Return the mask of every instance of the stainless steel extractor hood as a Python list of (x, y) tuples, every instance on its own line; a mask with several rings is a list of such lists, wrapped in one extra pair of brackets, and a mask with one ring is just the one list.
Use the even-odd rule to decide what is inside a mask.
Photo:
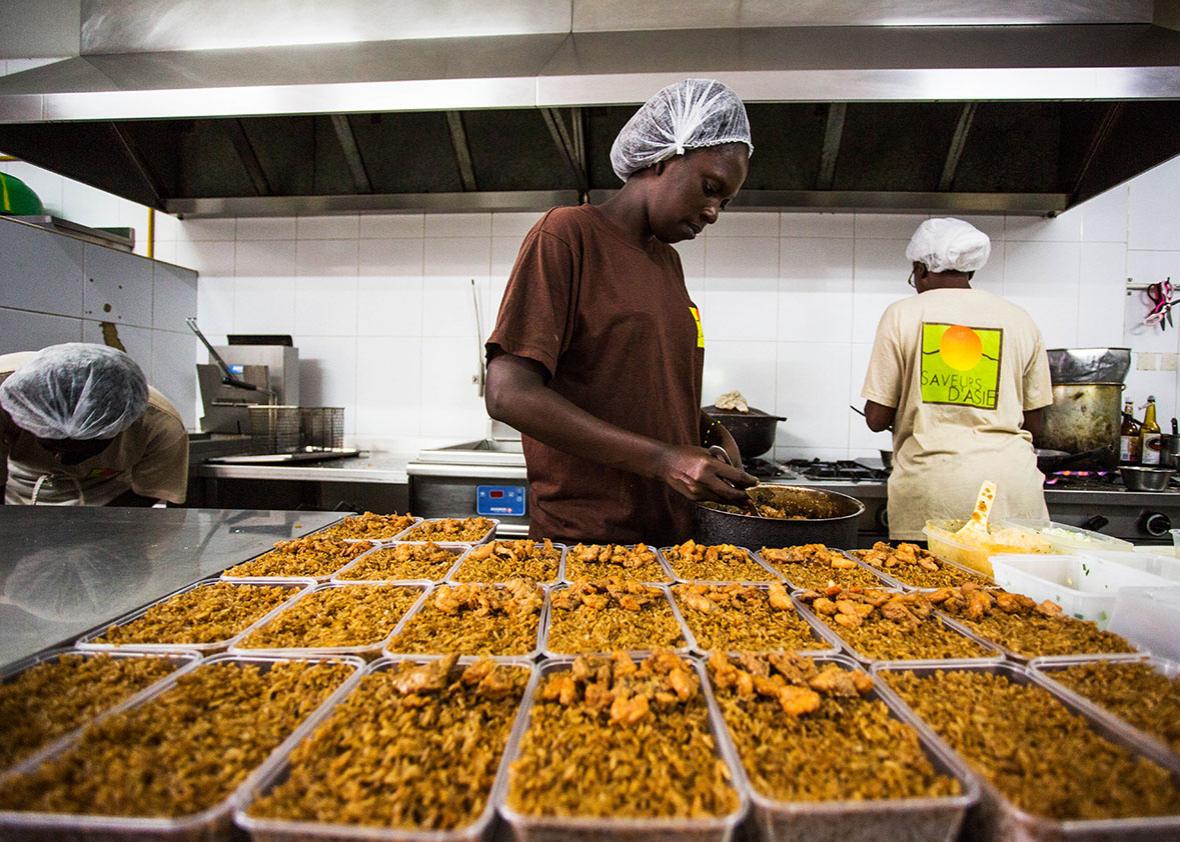
[(764, 3), (718, 0), (686, 12), (683, 4), (638, 4), (616, 0), (503, 0), (481, 4), (427, 0), (252, 0), (82, 0), (79, 57), (0, 79), (0, 150), (142, 203), (185, 216), (274, 215), (382, 210), (537, 209), (599, 197), (619, 184), (608, 165), (609, 144), (636, 104), (666, 83), (688, 76), (714, 76), (733, 86), (748, 104), (757, 149), (739, 207), (780, 209), (868, 209), (1047, 214), (1061, 211), (1180, 153), (1180, 32), (1154, 23), (1151, 0), (1030, 0), (1017, 4), (918, 0)]

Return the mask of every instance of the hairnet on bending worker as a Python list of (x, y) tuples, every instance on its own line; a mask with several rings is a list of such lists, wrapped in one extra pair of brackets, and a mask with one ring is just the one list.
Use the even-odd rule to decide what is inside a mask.
[(706, 79), (687, 79), (660, 90), (639, 109), (624, 126), (612, 145), (610, 159), (614, 171), (623, 182), (636, 172), (690, 150), (733, 143), (742, 143), (748, 147), (748, 155), (753, 152), (749, 122), (744, 104), (730, 88), (718, 81)]
[(66, 343), (47, 347), (0, 384), (0, 404), (18, 426), (39, 438), (86, 440), (111, 438), (126, 429), (145, 412), (148, 401), (148, 386), (141, 368), (126, 353), (104, 346), (85, 343)]
[(153, 505), (160, 499), (179, 504), (186, 498), (188, 441), (183, 419), (169, 401), (147, 384), (143, 371), (126, 353), (104, 346), (84, 343), (68, 343), (33, 352), (0, 355), (0, 477), (6, 505)]
[(985, 265), (990, 254), (990, 241), (987, 235), (965, 221), (953, 218), (936, 218), (923, 221), (912, 236), (905, 253), (908, 260), (923, 263), (932, 274), (953, 271), (968, 273), (977, 271)]

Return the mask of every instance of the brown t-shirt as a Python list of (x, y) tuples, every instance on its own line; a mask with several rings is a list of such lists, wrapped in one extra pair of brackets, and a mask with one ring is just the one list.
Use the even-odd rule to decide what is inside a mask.
[[(671, 444), (698, 445), (704, 343), (697, 310), (686, 289), (678, 255), (672, 247), (654, 240), (647, 249), (636, 246), (594, 206), (557, 208), (547, 213), (526, 236), (509, 280), (495, 328), (486, 345), (489, 359), (502, 351), (539, 362), (549, 373), (549, 386), (572, 403), (608, 423)], [(530, 536), (569, 541), (669, 544), (686, 539), (691, 532), (691, 503), (661, 482), (611, 468), (556, 449), (522, 435), (530, 485)]]

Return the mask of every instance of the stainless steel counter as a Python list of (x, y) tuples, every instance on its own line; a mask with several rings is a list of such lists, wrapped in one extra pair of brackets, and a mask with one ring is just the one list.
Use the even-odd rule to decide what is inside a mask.
[(338, 482), (360, 482), (380, 484), (405, 484), (408, 480), (405, 466), (417, 453), (397, 453), (388, 452), (350, 458), (340, 459), (302, 465), (257, 465), (195, 464), (190, 467), (190, 476), (217, 479), (266, 479), (283, 481)]
[(78, 635), (99, 624), (269, 548), (276, 541), (304, 534), (342, 518), (342, 513), (238, 510), (33, 507), (0, 506), (0, 666)]

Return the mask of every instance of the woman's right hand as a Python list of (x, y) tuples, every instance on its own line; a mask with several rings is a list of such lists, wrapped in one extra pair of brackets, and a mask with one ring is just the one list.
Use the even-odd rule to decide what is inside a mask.
[(733, 467), (710, 455), (706, 449), (687, 445), (667, 445), (662, 453), (657, 476), (680, 494), (693, 501), (713, 501), (736, 504), (744, 504), (748, 498), (744, 490), (757, 484), (757, 479), (738, 468)]

